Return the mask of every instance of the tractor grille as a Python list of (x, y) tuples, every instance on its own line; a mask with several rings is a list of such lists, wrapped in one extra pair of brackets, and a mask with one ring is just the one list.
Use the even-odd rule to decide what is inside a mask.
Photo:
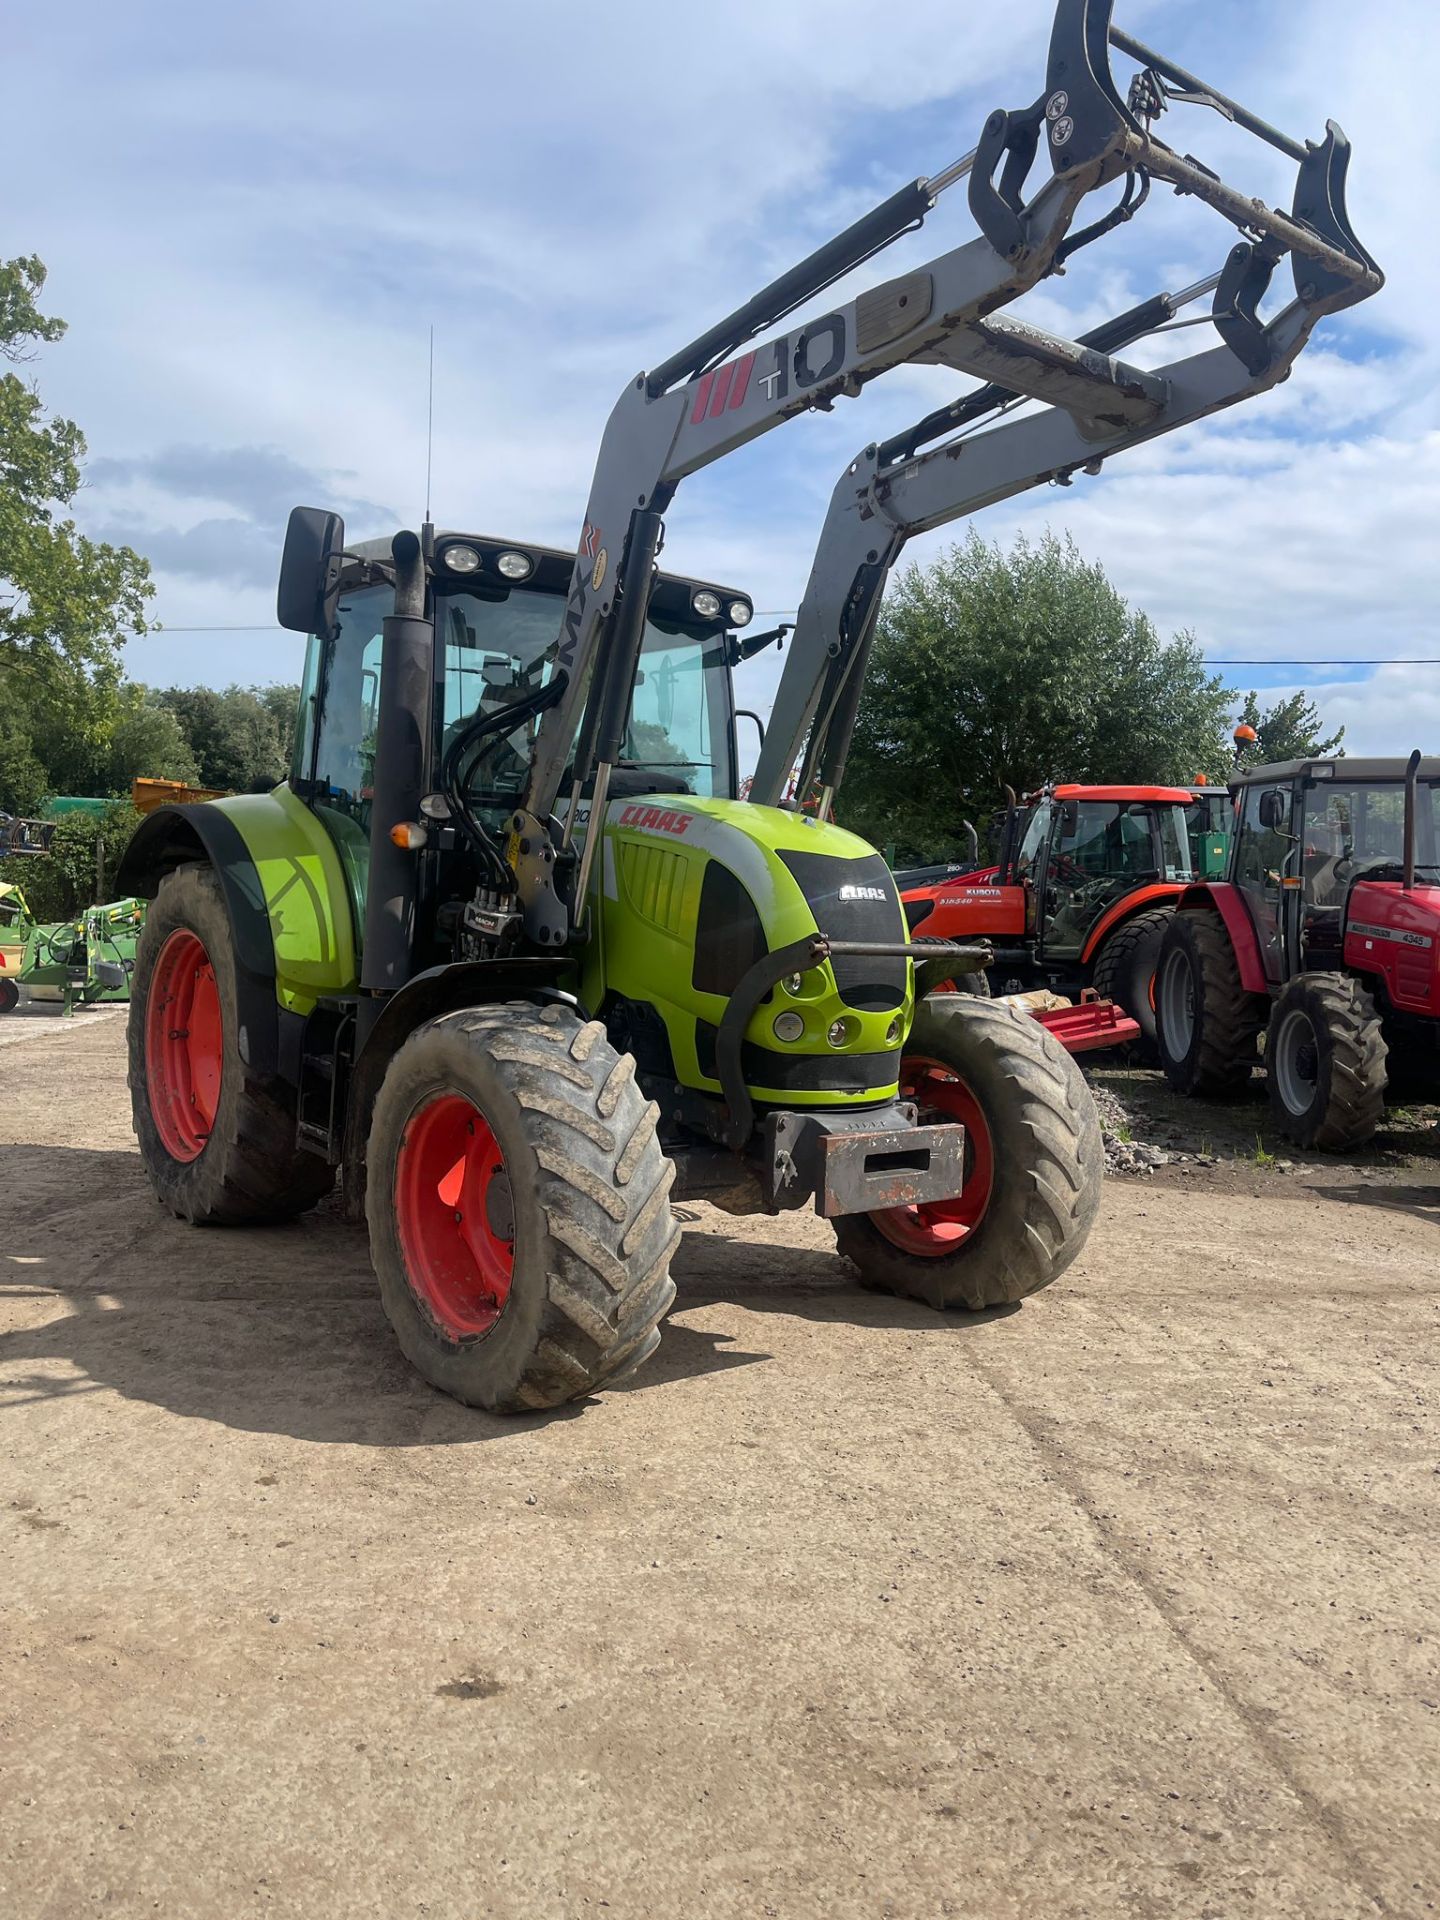
[[(892, 874), (878, 853), (856, 860), (812, 853), (784, 851), (779, 855), (806, 896), (819, 931), (836, 939), (870, 943), (908, 941), (909, 931)], [(894, 1011), (904, 1003), (907, 964), (903, 956), (836, 955), (831, 962), (839, 990), (847, 1005), (861, 1012)]]
[(620, 840), (618, 848), (620, 870), (627, 894), (635, 912), (674, 936), (682, 932), (685, 882), (688, 870), (686, 860), (679, 852), (640, 838)]

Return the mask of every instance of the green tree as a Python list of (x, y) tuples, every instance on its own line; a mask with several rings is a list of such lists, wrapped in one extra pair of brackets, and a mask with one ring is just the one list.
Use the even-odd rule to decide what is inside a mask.
[(1237, 722), (1255, 728), (1258, 741), (1241, 752), (1239, 762), (1243, 766), (1277, 764), (1292, 760), (1327, 757), (1343, 750), (1344, 726), (1328, 737), (1323, 735), (1320, 712), (1303, 689), (1262, 710), (1257, 692), (1248, 692)]
[(293, 755), (300, 691), (298, 683), (272, 683), (250, 689), (274, 719), (279, 736), (284, 765), (287, 772)]
[(45, 768), (37, 756), (27, 721), (29, 716), (15, 703), (0, 699), (0, 811), (21, 815), (32, 814), (37, 810), (48, 789), (48, 777)]
[[(0, 861), (0, 880), (21, 886), (34, 917), (41, 922), (72, 919), (91, 904), (114, 897), (114, 878), (118, 864), (141, 818), (126, 800), (113, 803), (103, 814), (71, 813), (59, 822), (46, 854), (16, 856)], [(96, 850), (103, 842), (103, 862)]]
[(100, 746), (114, 720), (120, 651), (127, 635), (144, 633), (143, 605), (152, 592), (148, 563), (130, 549), (86, 539), (66, 515), (80, 489), (85, 440), (75, 422), (47, 414), (34, 383), (12, 370), (34, 358), (38, 345), (57, 342), (65, 333), (65, 323), (39, 310), (46, 269), (37, 257), (22, 257), (0, 262), (0, 358), (12, 368), (0, 376), (0, 675), (11, 710), (32, 716), (60, 707), (72, 737)]
[(146, 687), (133, 683), (122, 686), (118, 695), (119, 714), (93, 791), (105, 793), (128, 793), (135, 777), (197, 782), (199, 775), (195, 756), (175, 714), (159, 703)]
[[(270, 691), (231, 686), (222, 691), (209, 688), (167, 688), (156, 696), (160, 705), (175, 717), (198, 766), (199, 777), (206, 786), (245, 791), (263, 782), (272, 784), (285, 777), (289, 760), (287, 729), (265, 697)], [(292, 709), (299, 690), (292, 690)]]
[(1003, 802), (1006, 785), (1020, 792), (1050, 780), (1191, 782), (1198, 773), (1220, 778), (1227, 769), (1231, 689), (1206, 671), (1197, 642), (1186, 633), (1164, 642), (1147, 616), (1129, 607), (1098, 566), (1084, 562), (1070, 539), (1019, 540), (1008, 554), (972, 533), (928, 568), (910, 567), (895, 581), (881, 613), (839, 813), (844, 823), (881, 845), (894, 843), (904, 859), (942, 858), (963, 851), (963, 819), (982, 825)]

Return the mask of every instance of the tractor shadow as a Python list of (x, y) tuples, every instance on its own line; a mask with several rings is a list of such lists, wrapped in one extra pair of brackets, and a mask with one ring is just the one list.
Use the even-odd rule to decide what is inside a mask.
[[(678, 1287), (674, 1312), (722, 1304), (736, 1305), (750, 1311), (818, 1322), (952, 1334), (982, 1329), (1021, 1310), (1019, 1303), (981, 1312), (941, 1312), (922, 1303), (864, 1289), (855, 1268), (832, 1247), (786, 1244), (783, 1227), (762, 1217), (734, 1217), (686, 1205), (675, 1209), (686, 1234), (672, 1271)], [(808, 1237), (819, 1225), (809, 1212), (786, 1216)]]
[[(318, 1443), (401, 1448), (513, 1440), (551, 1422), (592, 1416), (605, 1405), (600, 1398), (534, 1416), (498, 1417), (464, 1407), (427, 1387), (403, 1359), (378, 1302), (364, 1229), (347, 1225), (333, 1200), (294, 1224), (274, 1228), (195, 1230), (157, 1208), (135, 1152), (9, 1146), (0, 1154), (0, 1413), (109, 1391), (190, 1419)], [(727, 1306), (812, 1320), (946, 1332), (983, 1326), (999, 1315), (945, 1317), (917, 1304), (861, 1291), (852, 1269), (835, 1252), (768, 1243), (762, 1223), (690, 1215), (674, 1268), (679, 1293), (658, 1352), (620, 1393), (645, 1393), (689, 1378), (765, 1363), (770, 1353), (749, 1350), (735, 1330), (686, 1324), (690, 1310)]]
[(1388, 1185), (1366, 1183), (1358, 1185), (1318, 1185), (1308, 1189), (1321, 1199), (1405, 1214), (1440, 1228), (1440, 1184), (1420, 1185)]

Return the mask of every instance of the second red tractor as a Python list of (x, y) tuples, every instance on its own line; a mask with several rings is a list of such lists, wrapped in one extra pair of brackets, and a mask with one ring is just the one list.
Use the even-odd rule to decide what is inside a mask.
[(1091, 989), (1114, 1002), (1139, 1025), (1141, 1051), (1152, 1052), (1155, 1032), (1155, 974), (1161, 944), (1177, 900), (1192, 880), (1218, 870), (1224, 843), (1210, 799), (1226, 800), (1223, 789), (1130, 785), (1058, 785), (1009, 807), (1004, 818), (998, 862), (918, 869), (896, 875), (910, 925), (917, 939), (989, 940), (996, 951), (989, 982), (1002, 993), (1043, 987), (1069, 996)]

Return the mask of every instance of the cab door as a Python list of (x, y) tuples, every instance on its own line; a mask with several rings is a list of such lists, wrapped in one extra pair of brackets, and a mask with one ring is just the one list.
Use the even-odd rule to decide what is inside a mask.
[(1087, 799), (1056, 803), (1043, 880), (1043, 896), (1038, 917), (1042, 958), (1069, 961), (1078, 959), (1097, 920), (1118, 900), (1141, 885), (1164, 877), (1153, 808), (1148, 803)]
[(1030, 939), (1038, 938), (1045, 881), (1048, 865), (1048, 849), (1056, 811), (1047, 801), (1034, 807), (1018, 832), (1016, 852), (1012, 864), (1000, 873), (1001, 884), (1022, 888), (1024, 897), (1024, 934)]
[(1234, 878), (1255, 928), (1267, 981), (1277, 985), (1288, 977), (1287, 948), (1299, 921), (1301, 837), (1294, 830), (1294, 794), (1291, 787), (1256, 785), (1245, 788), (1238, 826), (1238, 844), (1234, 853)]

